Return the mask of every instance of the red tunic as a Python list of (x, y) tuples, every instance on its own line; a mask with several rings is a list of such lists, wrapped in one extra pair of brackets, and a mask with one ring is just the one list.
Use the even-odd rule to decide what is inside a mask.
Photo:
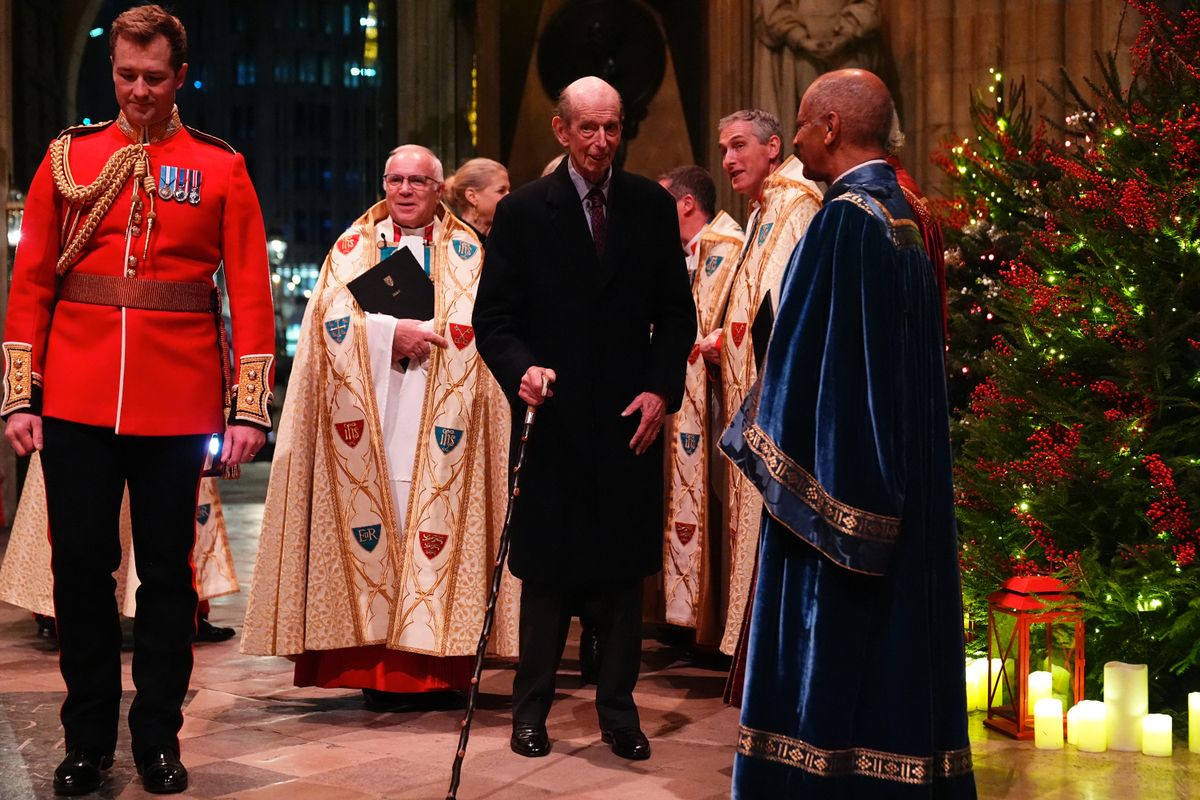
[[(181, 435), (224, 431), (223, 380), (215, 319), (212, 313), (147, 310), (55, 300), (57, 292), (56, 264), (64, 246), (64, 221), (69, 223), (77, 210), (57, 190), (48, 153), (29, 187), (4, 336), (6, 376), (2, 412), (27, 411), (135, 435)], [(214, 273), (223, 261), (233, 326), (234, 349), (241, 357), (242, 394), (234, 419), (267, 427), (274, 347), (274, 319), (262, 213), (242, 157), (219, 140), (183, 127), (176, 114), (146, 134), (123, 121), (69, 130), (68, 168), (75, 183), (84, 187), (95, 180), (110, 157), (119, 149), (143, 138), (156, 191), (163, 166), (199, 171), (198, 203), (155, 196), (152, 206), (143, 191), (140, 222), (132, 218), (133, 178), (127, 180), (72, 267), (73, 273), (197, 283), (212, 287)]]

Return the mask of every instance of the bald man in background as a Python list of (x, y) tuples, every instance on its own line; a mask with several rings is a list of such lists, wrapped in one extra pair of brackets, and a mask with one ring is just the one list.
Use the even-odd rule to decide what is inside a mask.
[(886, 158), (894, 104), (884, 84), (871, 72), (844, 69), (821, 77), (806, 91), (797, 116), (794, 144), (807, 178), (828, 183), (823, 204), (788, 266), (759, 391), (752, 392), (720, 444), (733, 463), (760, 491), (765, 506), (749, 635), (747, 670), (733, 780), (732, 797), (972, 798), (976, 796), (966, 722), (963, 637), (940, 310), (934, 276), (915, 217)]

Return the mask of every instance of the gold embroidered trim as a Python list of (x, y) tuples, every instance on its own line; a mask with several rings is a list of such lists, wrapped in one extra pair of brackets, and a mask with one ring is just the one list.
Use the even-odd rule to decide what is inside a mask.
[(256, 354), (243, 356), (239, 360), (239, 378), (234, 390), (234, 399), (235, 405), (234, 420), (248, 422), (267, 427), (271, 425), (269, 404), (272, 397), (270, 382), (270, 369), (274, 355)]
[(890, 542), (898, 537), (900, 530), (900, 518), (875, 514), (847, 505), (830, 496), (812, 475), (784, 454), (766, 434), (756, 425), (747, 425), (742, 435), (747, 444), (763, 461), (768, 470), (775, 479), (804, 502), (833, 528), (847, 535)]
[(866, 748), (850, 748), (842, 750), (827, 750), (797, 739), (740, 725), (737, 751), (740, 755), (771, 761), (799, 769), (824, 778), (846, 777), (852, 775), (913, 785), (928, 785), (934, 781), (969, 774), (973, 768), (970, 748), (936, 752), (930, 758), (893, 753)]
[(32, 403), (32, 388), (35, 382), (40, 383), (40, 377), (32, 372), (32, 348), (30, 344), (19, 342), (3, 342), (5, 376), (2, 404), (0, 402), (0, 414), (8, 414), (19, 409), (29, 407)]
[(906, 219), (895, 219), (881, 202), (876, 209), (862, 196), (854, 191), (850, 191), (834, 199), (834, 201), (844, 201), (852, 203), (872, 216), (877, 217), (881, 213), (888, 228), (893, 245), (900, 246), (904, 244), (905, 233), (911, 234), (916, 232), (916, 238), (914, 243), (919, 242), (924, 248), (924, 242), (920, 227), (915, 221)]
[(116, 123), (119, 130), (131, 141), (137, 143), (155, 143), (167, 139), (179, 132), (184, 127), (180, 118), (177, 107), (173, 107), (171, 115), (167, 119), (152, 125), (147, 129), (135, 124), (128, 120), (123, 111), (118, 116)]

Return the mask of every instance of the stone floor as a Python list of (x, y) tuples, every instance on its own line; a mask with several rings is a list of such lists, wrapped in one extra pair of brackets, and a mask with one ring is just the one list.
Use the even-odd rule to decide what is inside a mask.
[[(182, 736), (184, 759), (192, 774), (188, 797), (257, 800), (347, 800), (445, 797), (461, 712), (374, 713), (364, 710), (357, 692), (294, 688), (288, 660), (240, 656), (235, 642), (199, 646)], [(511, 669), (500, 663), (485, 673), (480, 709), (476, 714), (459, 798), (495, 800), (537, 798), (720, 798), (728, 796), (737, 713), (720, 702), (724, 673), (692, 663), (683, 651), (648, 638), (637, 696), (645, 729), (653, 742), (654, 758), (634, 765), (617, 758), (598, 740), (591, 689), (578, 680), (576, 639), (573, 634), (564, 662), (557, 701), (548, 723), (554, 743), (551, 756), (535, 760), (520, 759), (508, 750)], [(1173, 759), (1154, 759), (1131, 753), (1085, 754), (1074, 750), (1047, 752), (985, 731), (976, 713), (971, 728), (980, 798), (1015, 800), (1160, 800), (1200, 798), (1200, 755), (1191, 755), (1178, 737)], [(0, 800), (52, 797), (49, 780), (62, 751), (57, 709), (64, 695), (55, 652), (22, 610), (0, 603)], [(251, 465), (242, 481), (222, 486), (239, 574), (248, 586), (265, 484), (265, 465)], [(146, 797), (127, 754), (127, 731), (122, 731), (117, 763), (98, 798)], [(246, 592), (214, 602), (213, 621), (240, 626)]]

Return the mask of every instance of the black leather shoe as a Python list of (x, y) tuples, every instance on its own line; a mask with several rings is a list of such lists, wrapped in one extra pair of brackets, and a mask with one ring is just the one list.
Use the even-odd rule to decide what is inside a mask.
[(173, 749), (163, 747), (149, 750), (138, 763), (138, 773), (142, 776), (143, 786), (147, 792), (158, 794), (182, 793), (188, 787), (188, 772)]
[(518, 723), (514, 725), (510, 742), (510, 746), (513, 752), (519, 755), (530, 758), (546, 756), (550, 751), (550, 745), (545, 725), (538, 725)]
[(647, 738), (639, 728), (619, 728), (609, 731), (602, 731), (602, 741), (610, 745), (612, 752), (620, 757), (631, 760), (644, 760), (650, 758), (651, 752), (650, 744)]
[(598, 668), (600, 656), (600, 648), (599, 639), (592, 626), (584, 625), (581, 630), (580, 651), (580, 668), (581, 678), (584, 684), (598, 684)]
[(113, 754), (97, 755), (78, 748), (72, 748), (54, 772), (53, 785), (55, 794), (63, 796), (72, 796), (86, 794), (99, 788), (104, 779), (104, 772), (111, 768), (113, 761)]
[(214, 643), (226, 641), (234, 637), (236, 633), (235, 629), (231, 627), (220, 627), (212, 625), (206, 618), (199, 618), (195, 640), (198, 643)]

